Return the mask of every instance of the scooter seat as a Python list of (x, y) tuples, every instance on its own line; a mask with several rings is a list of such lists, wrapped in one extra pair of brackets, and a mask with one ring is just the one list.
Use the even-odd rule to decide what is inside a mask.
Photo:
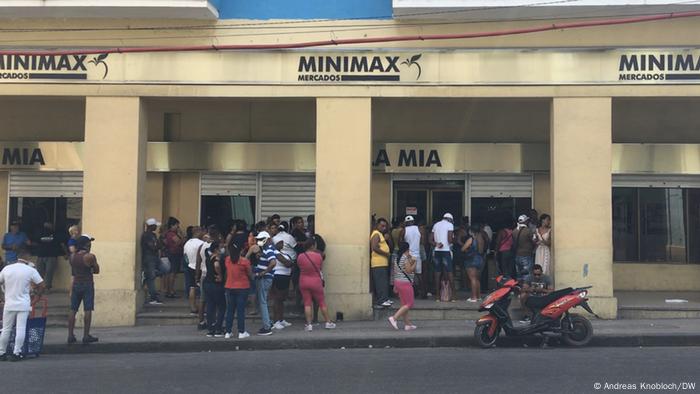
[(558, 290), (546, 295), (542, 296), (529, 296), (525, 303), (527, 307), (534, 309), (540, 310), (544, 308), (549, 304), (559, 298), (572, 292), (573, 292), (573, 288), (566, 288), (564, 289)]

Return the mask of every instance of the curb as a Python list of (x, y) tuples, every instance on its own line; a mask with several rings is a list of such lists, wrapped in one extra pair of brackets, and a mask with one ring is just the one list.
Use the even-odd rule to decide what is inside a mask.
[[(364, 338), (331, 338), (259, 339), (248, 341), (214, 339), (183, 342), (166, 342), (166, 341), (111, 343), (93, 344), (89, 345), (45, 344), (42, 354), (105, 354), (128, 353), (172, 353), (230, 351), (275, 350), (291, 349), (306, 350), (376, 348), (430, 348), (453, 347), (478, 349), (470, 336), (458, 336)], [(608, 335), (595, 336), (587, 347), (611, 347), (700, 346), (700, 334), (694, 335), (638, 335), (634, 336)], [(497, 342), (497, 348), (539, 348), (542, 342), (542, 338), (530, 337), (524, 338), (502, 337)], [(558, 338), (554, 337), (549, 342), (549, 348), (567, 347), (559, 343)]]

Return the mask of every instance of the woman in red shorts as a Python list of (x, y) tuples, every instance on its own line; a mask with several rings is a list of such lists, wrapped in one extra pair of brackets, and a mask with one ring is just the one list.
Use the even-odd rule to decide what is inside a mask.
[(330, 320), (327, 306), (324, 299), (324, 283), (322, 271), (322, 266), (324, 258), (323, 254), (317, 249), (318, 235), (313, 235), (308, 242), (306, 251), (298, 255), (297, 262), (300, 272), (300, 290), (303, 298), (306, 321), (305, 330), (312, 331), (312, 309), (314, 300), (319, 306), (326, 323), (325, 324), (325, 329), (332, 329), (337, 326)]

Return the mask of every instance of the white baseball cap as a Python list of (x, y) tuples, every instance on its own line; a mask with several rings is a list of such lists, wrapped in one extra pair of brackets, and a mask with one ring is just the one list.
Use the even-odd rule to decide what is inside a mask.
[(260, 240), (262, 240), (270, 238), (270, 234), (266, 231), (262, 231), (260, 232), (259, 232), (255, 238), (255, 239)]
[(405, 218), (405, 222), (407, 222), (414, 221), (414, 217), (410, 215), (407, 215)]
[(518, 217), (518, 223), (522, 223), (521, 224), (526, 222), (530, 219), (529, 218), (528, 216), (523, 214)]
[(152, 218), (150, 218), (145, 221), (146, 225), (150, 226), (154, 225), (159, 226), (162, 224), (156, 220), (158, 219)]
[(444, 218), (448, 219), (453, 220), (453, 218), (452, 214), (448, 213), (446, 213), (443, 215), (443, 219)]

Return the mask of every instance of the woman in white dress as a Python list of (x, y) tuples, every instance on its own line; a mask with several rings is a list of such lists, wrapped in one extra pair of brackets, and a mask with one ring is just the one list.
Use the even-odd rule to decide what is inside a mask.
[(543, 269), (543, 273), (546, 275), (551, 275), (551, 267), (552, 263), (551, 254), (551, 249), (550, 251), (552, 241), (551, 232), (551, 216), (547, 214), (542, 214), (539, 219), (540, 224), (534, 235), (534, 240), (537, 246), (536, 248), (534, 264), (539, 264)]

